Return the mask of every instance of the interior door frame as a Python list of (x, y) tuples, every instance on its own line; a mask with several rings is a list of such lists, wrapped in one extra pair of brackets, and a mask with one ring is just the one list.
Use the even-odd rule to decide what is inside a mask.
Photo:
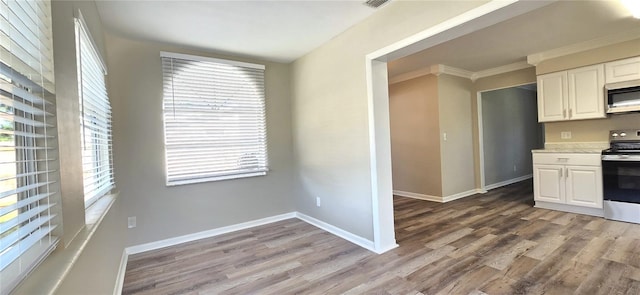
[(370, 186), (372, 202), (373, 251), (377, 253), (383, 253), (398, 246), (395, 239), (391, 163), (388, 81), (387, 72), (387, 61), (397, 59), (412, 54), (523, 14), (553, 3), (544, 1), (493, 0), (392, 44), (365, 55), (365, 64), (367, 91), (368, 125), (369, 130)]
[(482, 104), (482, 93), (492, 91), (518, 87), (520, 86), (536, 84), (538, 83), (534, 80), (533, 82), (529, 82), (507, 86), (489, 89), (479, 91), (476, 93), (477, 109), (477, 116), (478, 136), (479, 158), (480, 187), (483, 192), (487, 191), (486, 187), (485, 170), (484, 143), (483, 113)]

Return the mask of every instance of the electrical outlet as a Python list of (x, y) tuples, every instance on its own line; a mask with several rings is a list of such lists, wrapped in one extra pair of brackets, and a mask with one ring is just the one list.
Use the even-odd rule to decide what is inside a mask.
[(572, 135), (570, 131), (564, 131), (562, 132), (561, 133), (561, 139), (571, 139), (572, 137)]
[(513, 170), (514, 172), (517, 171), (517, 166), (515, 165), (513, 165)]
[(320, 197), (316, 197), (316, 206), (319, 207), (321, 206), (321, 201)]
[(137, 219), (136, 221), (136, 216), (131, 216), (133, 217), (128, 217), (128, 227), (129, 229), (134, 228), (136, 227)]
[(443, 133), (443, 140), (446, 141), (447, 141), (447, 133), (445, 133), (447, 132)]

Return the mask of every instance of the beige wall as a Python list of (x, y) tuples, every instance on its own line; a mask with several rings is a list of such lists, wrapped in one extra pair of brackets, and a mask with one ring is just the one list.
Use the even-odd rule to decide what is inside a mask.
[[(611, 115), (607, 118), (603, 119), (584, 120), (563, 122), (557, 122), (545, 123), (545, 138), (547, 143), (552, 142), (608, 142), (609, 138), (609, 130), (626, 129), (637, 129), (640, 125), (640, 114), (634, 113), (632, 114), (625, 114)], [(561, 139), (560, 133), (564, 131), (569, 131), (573, 134), (571, 139)]]
[[(608, 131), (618, 129), (630, 129), (637, 128), (640, 123), (640, 114), (626, 114), (624, 115), (612, 115), (604, 119), (574, 121), (545, 123), (545, 134), (546, 142), (608, 142)], [(570, 69), (588, 65), (607, 62), (640, 55), (640, 39), (635, 39), (630, 41), (603, 47), (574, 54), (544, 61), (537, 65), (536, 70), (538, 74), (542, 74)], [(561, 139), (559, 133), (563, 131), (569, 131), (573, 134), (571, 139)]]
[(123, 199), (119, 197), (115, 201), (108, 213), (103, 219), (85, 246), (82, 252), (65, 278), (61, 283), (55, 294), (65, 295), (104, 294), (113, 294), (116, 287), (116, 282), (126, 242), (124, 233), (127, 229), (126, 218), (123, 214)]
[[(438, 86), (441, 142), (442, 184), (443, 197), (449, 196), (473, 190), (475, 186), (472, 134), (472, 104), (471, 100), (472, 82), (468, 79), (444, 74), (438, 77)], [(445, 132), (447, 139), (443, 139)]]
[[(371, 176), (369, 150), (368, 115), (365, 55), (370, 53), (485, 3), (487, 1), (394, 1), (386, 5), (371, 16), (293, 63), (292, 67), (293, 127), (295, 153), (298, 167), (300, 187), (296, 205), (299, 211), (367, 239), (373, 239)], [(322, 207), (315, 207), (315, 197), (322, 197)]]
[(203, 231), (294, 211), (293, 190), (291, 124), (289, 65), (238, 58), (231, 59), (265, 64), (266, 113), (269, 163), (270, 169), (266, 176), (166, 187), (165, 182), (162, 106), (162, 72), (160, 51), (166, 51), (215, 57), (230, 58), (207, 52), (200, 52), (180, 47), (140, 41), (135, 41), (107, 34), (107, 61), (109, 68), (108, 83), (113, 109), (115, 177), (124, 205), (124, 216), (137, 216), (137, 227), (126, 232), (128, 245), (136, 245)]
[(475, 182), (471, 105), (472, 83), (469, 79), (443, 74), (438, 76), (428, 75), (389, 85), (391, 135), (394, 189), (402, 191), (440, 197), (446, 197), (475, 189)]
[(475, 187), (480, 188), (481, 184), (480, 163), (479, 132), (478, 123), (478, 105), (477, 96), (478, 92), (498, 89), (525, 84), (536, 83), (536, 75), (534, 67), (531, 67), (515, 71), (487, 77), (482, 78), (475, 81), (474, 86), (472, 101), (473, 146), (474, 154)]
[(442, 196), (440, 152), (437, 77), (433, 75), (427, 75), (413, 79), (389, 85), (389, 103), (393, 176), (393, 189), (396, 190), (434, 196)]

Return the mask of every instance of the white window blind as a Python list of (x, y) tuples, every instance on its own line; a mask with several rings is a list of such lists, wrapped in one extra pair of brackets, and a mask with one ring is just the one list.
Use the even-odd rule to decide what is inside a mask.
[(246, 63), (171, 53), (162, 52), (164, 94), (163, 105), (167, 185), (174, 185), (264, 175), (267, 171), (267, 155), (265, 113), (264, 66)]
[(53, 213), (57, 175), (55, 119), (54, 88), (52, 51), (50, 1), (25, 1), (3, 0), (0, 3), (0, 294), (7, 294), (43, 259), (54, 249), (58, 239), (51, 234), (56, 226), (56, 219)]
[(87, 207), (114, 188), (112, 157), (111, 108), (107, 93), (105, 80), (106, 70), (103, 61), (98, 53), (81, 17), (76, 19), (76, 28), (78, 59), (81, 135), (85, 207)]

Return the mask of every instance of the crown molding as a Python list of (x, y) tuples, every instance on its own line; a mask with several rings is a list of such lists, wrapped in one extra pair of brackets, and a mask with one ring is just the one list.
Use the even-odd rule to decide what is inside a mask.
[(510, 72), (527, 68), (534, 67), (526, 61), (521, 61), (510, 64), (489, 69), (476, 72), (472, 73), (471, 79), (474, 83), (478, 79), (482, 78), (496, 75)]
[(428, 67), (420, 69), (401, 74), (389, 79), (388, 83), (393, 84), (413, 79), (422, 76), (433, 74), (431, 70), (432, 67)]
[(438, 75), (441, 74), (446, 74), (450, 75), (464, 78), (471, 79), (473, 72), (449, 66), (443, 65), (438, 65), (439, 67), (439, 71)]
[(438, 64), (401, 74), (389, 79), (389, 84), (398, 83), (422, 76), (432, 74), (438, 76), (442, 74), (446, 74), (469, 79), (474, 82), (478, 79), (527, 68), (533, 66), (524, 61), (514, 63), (476, 72), (474, 72), (449, 66)]
[(390, 79), (389, 80), (389, 84), (399, 83), (405, 81), (422, 76), (432, 74), (438, 76), (442, 74), (446, 74), (459, 77), (471, 79), (473, 73), (466, 70), (444, 65), (440, 64), (436, 64), (431, 66), (401, 74)]
[(609, 35), (603, 37), (590, 40), (554, 49), (529, 55), (527, 57), (527, 62), (531, 65), (536, 66), (541, 62), (550, 59), (568, 55), (602, 47), (614, 44), (632, 40), (640, 38), (640, 28)]

